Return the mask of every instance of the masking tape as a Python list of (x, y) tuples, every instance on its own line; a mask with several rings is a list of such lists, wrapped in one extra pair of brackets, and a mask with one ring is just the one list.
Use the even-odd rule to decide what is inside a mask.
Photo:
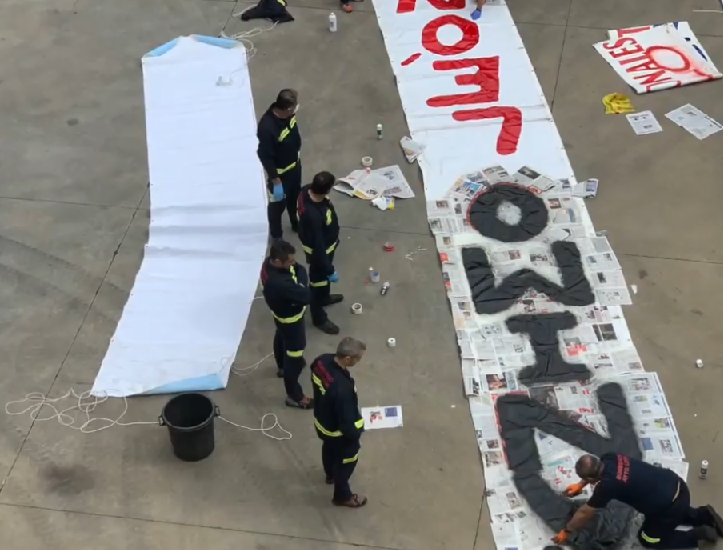
[(373, 158), (368, 156), (364, 157), (362, 157), (361, 162), (363, 167), (371, 167), (373, 163)]
[(390, 347), (394, 347), (396, 346), (396, 342), (395, 338), (389, 338), (387, 341), (387, 345)]
[(362, 304), (358, 303), (354, 303), (351, 307), (351, 313), (357, 315), (362, 314), (363, 311)]

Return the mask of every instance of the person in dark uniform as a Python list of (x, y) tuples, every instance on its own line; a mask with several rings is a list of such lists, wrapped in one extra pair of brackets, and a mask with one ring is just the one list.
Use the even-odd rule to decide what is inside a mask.
[(287, 209), (292, 231), (297, 232), (298, 222), (296, 209), (298, 196), (301, 188), (302, 174), (300, 152), (302, 143), (296, 116), (298, 105), (298, 95), (295, 90), (285, 89), (278, 93), (276, 100), (261, 117), (258, 124), (257, 136), (259, 144), (257, 154), (267, 174), (268, 203), (267, 212), (271, 238), (276, 239), (282, 238), (283, 233), (281, 224), (283, 212)]
[[(578, 496), (588, 484), (595, 486), (591, 499), (578, 509), (565, 528), (552, 539), (555, 544), (563, 544), (570, 534), (584, 527), (597, 510), (604, 508), (613, 499), (628, 505), (644, 516), (644, 521), (638, 533), (638, 538), (643, 547), (663, 550), (696, 548), (699, 542), (713, 544), (723, 535), (723, 520), (710, 505), (694, 508), (690, 504), (690, 492), (686, 483), (673, 471), (620, 454), (607, 453), (598, 458), (589, 454), (581, 457), (576, 464), (576, 472), (582, 481), (567, 487), (565, 495), (571, 497)], [(676, 529), (680, 525), (691, 526), (692, 530), (682, 531)]]
[(304, 316), (306, 308), (310, 301), (307, 272), (304, 267), (294, 261), (295, 248), (289, 243), (279, 239), (271, 245), (269, 257), (262, 264), (261, 277), (264, 298), (273, 315), (276, 328), (273, 345), (273, 350), (278, 370), (276, 375), (283, 377), (287, 396), (285, 405), (302, 409), (312, 409), (313, 401), (305, 396), (298, 378), (306, 363), (303, 356), (306, 344), (305, 323)]
[(359, 410), (356, 386), (348, 370), (360, 362), (366, 349), (365, 343), (350, 337), (344, 337), (338, 345), (336, 354), (323, 354), (312, 361), (311, 372), (314, 394), (314, 424), (318, 436), (322, 441), (322, 462), (328, 485), (334, 484), (333, 505), (358, 508), (367, 504), (367, 498), (351, 491), (349, 480), (358, 462), (361, 436), (364, 430), (364, 421)]
[(340, 228), (335, 209), (328, 196), (336, 180), (333, 174), (323, 171), (314, 176), (312, 183), (303, 187), (298, 199), (299, 235), (309, 268), (311, 299), (310, 304), (312, 323), (326, 334), (339, 334), (339, 327), (330, 321), (324, 307), (341, 302), (344, 297), (340, 294), (330, 294), (330, 284), (338, 282), (339, 278), (334, 266), (334, 256), (339, 243)]

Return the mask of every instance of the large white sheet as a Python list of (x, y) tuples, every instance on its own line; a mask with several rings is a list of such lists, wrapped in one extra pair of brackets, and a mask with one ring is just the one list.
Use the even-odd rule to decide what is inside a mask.
[[(436, 241), (461, 352), (461, 368), (479, 448), (483, 458), (492, 529), (497, 547), (535, 550), (549, 546), (552, 532), (529, 507), (505, 460), (504, 444), (496, 418), (496, 399), (509, 392), (522, 393), (568, 414), (585, 434), (589, 428), (605, 435), (608, 424), (594, 395), (595, 387), (614, 381), (623, 389), (645, 461), (663, 464), (685, 476), (688, 469), (670, 411), (655, 374), (646, 373), (632, 341), (620, 306), (631, 302), (619, 263), (604, 237), (597, 237), (583, 200), (574, 195), (575, 178), (540, 85), (508, 9), (501, 0), (489, 0), (478, 23), (470, 20), (473, 4), (464, 0), (373, 0), (413, 140), (427, 146), (419, 159), (424, 179), (428, 216)], [(475, 230), (470, 205), (504, 187), (533, 193), (548, 212), (543, 230), (515, 241)], [(543, 418), (534, 428), (543, 477), (558, 493), (566, 483), (577, 481), (573, 465), (582, 451), (543, 433)], [(539, 363), (535, 351), (548, 358), (555, 333), (560, 354), (567, 362), (586, 365), (592, 379), (520, 383), (522, 368)], [(495, 295), (495, 291), (517, 276), (521, 288), (526, 268), (562, 288), (560, 292), (529, 291), (513, 297), (510, 288)], [(522, 320), (550, 329), (545, 314), (574, 316), (575, 327), (546, 332), (537, 339), (509, 328)], [(564, 283), (562, 271), (579, 264), (591, 292), (584, 300), (570, 301), (571, 296), (586, 284), (576, 275)], [(553, 252), (560, 241), (574, 242), (581, 256), (576, 260)], [(498, 208), (497, 217), (517, 226), (521, 210)], [(464, 258), (471, 251), (478, 265), (464, 266)]]
[(265, 253), (267, 238), (266, 202), (263, 171), (257, 158), (256, 123), (245, 48), (237, 42), (199, 36), (180, 37), (143, 57), (143, 69), (151, 201), (149, 240), (135, 283), (92, 390), (95, 395), (127, 396), (137, 394), (219, 389), (225, 388), (256, 290), (260, 266)]

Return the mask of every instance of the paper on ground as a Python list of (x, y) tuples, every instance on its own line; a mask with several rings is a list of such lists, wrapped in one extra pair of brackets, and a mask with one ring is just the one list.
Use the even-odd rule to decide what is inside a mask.
[(256, 155), (256, 123), (245, 48), (235, 41), (195, 36), (178, 38), (143, 57), (143, 67), (151, 204), (149, 238), (141, 267), (92, 389), (94, 395), (126, 396), (144, 393), (162, 393), (225, 388), (257, 287), (259, 269), (265, 254), (267, 231), (264, 175)]
[(644, 135), (662, 132), (662, 128), (651, 111), (643, 111), (641, 112), (628, 114), (626, 117), (632, 128), (637, 135)]
[(689, 103), (668, 113), (664, 116), (687, 131), (700, 140), (704, 139), (722, 130), (723, 126), (719, 123)]
[(402, 406), (379, 406), (377, 407), (366, 407), (361, 409), (362, 416), (365, 422), (365, 430), (381, 429), (390, 428), (395, 428), (403, 426)]
[(414, 193), (399, 167), (398, 165), (372, 170), (356, 170), (347, 176), (339, 179), (334, 187), (336, 190), (345, 194), (366, 200), (371, 200), (382, 196), (403, 199), (415, 198)]
[(424, 145), (414, 141), (407, 136), (403, 136), (400, 141), (400, 144), (407, 160), (409, 163), (413, 163), (422, 153), (424, 150)]

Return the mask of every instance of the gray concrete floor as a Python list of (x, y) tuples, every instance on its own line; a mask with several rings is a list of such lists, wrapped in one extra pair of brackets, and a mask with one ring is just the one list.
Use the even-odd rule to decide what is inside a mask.
[[(294, 438), (282, 443), (223, 424), (217, 427), (217, 452), (206, 462), (190, 466), (173, 459), (164, 429), (151, 426), (119, 427), (87, 435), (47, 422), (3, 415), (0, 424), (0, 537), (7, 548), (85, 550), (102, 546), (110, 550), (176, 549), (339, 550), (355, 547), (392, 549), (493, 548), (482, 495), (483, 479), (468, 409), (462, 394), (454, 333), (426, 220), (418, 172), (404, 163), (396, 142), (407, 128), (371, 3), (340, 19), (340, 33), (327, 33), (327, 14), (337, 5), (327, 0), (291, 0), (295, 21), (253, 38), (258, 53), (251, 63), (254, 91), (259, 113), (283, 86), (300, 90), (306, 175), (326, 168), (340, 175), (356, 167), (362, 155), (402, 166), (420, 196), (384, 214), (357, 200), (335, 197), (345, 231), (337, 262), (347, 300), (365, 303), (365, 315), (352, 318), (342, 306), (332, 314), (343, 330), (369, 342), (368, 357), (356, 372), (362, 398), (366, 404), (402, 404), (405, 416), (404, 429), (368, 434), (353, 485), (371, 498), (368, 508), (355, 512), (331, 508), (309, 414), (282, 407), (283, 392), (270, 361), (249, 376), (232, 378), (229, 389), (214, 396), (226, 417), (255, 428), (262, 413), (275, 412)], [(246, 4), (207, 0), (7, 0), (0, 4), (0, 345), (2, 352), (1, 403), (38, 391), (56, 396), (90, 387), (131, 287), (147, 236), (148, 198), (140, 56), (178, 34), (240, 32), (255, 27), (229, 18)], [(637, 110), (653, 109), (664, 127), (662, 134), (636, 138), (623, 117), (603, 115), (602, 95), (627, 89), (590, 46), (610, 28), (677, 20), (688, 21), (718, 66), (723, 68), (723, 14), (694, 13), (694, 9), (721, 9), (716, 0), (510, 0), (511, 7), (579, 178), (599, 177), (601, 194), (588, 204), (597, 229), (607, 229), (628, 278), (641, 290), (625, 313), (647, 369), (660, 372), (690, 461), (711, 460), (710, 479), (691, 483), (696, 500), (722, 505), (719, 430), (723, 332), (718, 325), (723, 271), (720, 134), (701, 143), (664, 119), (664, 112), (689, 102), (723, 122), (722, 82), (632, 98)], [(263, 305), (256, 302), (236, 363), (241, 368), (269, 353), (273, 326)], [(154, 420), (165, 398), (132, 399), (128, 420)], [(394, 285), (384, 300), (363, 283), (370, 264)], [(337, 339), (311, 332), (308, 355), (329, 350)], [(117, 400), (96, 413), (111, 417), (123, 406)], [(420, 246), (427, 248), (410, 263), (403, 254)], [(376, 141), (376, 123), (383, 122), (387, 139)], [(385, 240), (396, 244), (393, 254), (380, 251)], [(400, 343), (391, 351), (383, 343), (391, 335)], [(698, 356), (707, 364), (701, 371), (692, 366)]]

